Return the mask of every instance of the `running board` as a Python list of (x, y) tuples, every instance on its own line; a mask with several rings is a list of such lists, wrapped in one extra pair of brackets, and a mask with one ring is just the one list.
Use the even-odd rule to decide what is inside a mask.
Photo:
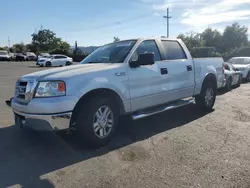
[(195, 103), (195, 102), (194, 98), (187, 98), (189, 99), (184, 99), (180, 100), (170, 103), (167, 104), (163, 106), (157, 107), (142, 111), (138, 112), (137, 113), (132, 115), (132, 119), (135, 120), (143, 118), (156, 114), (160, 113), (173, 109), (190, 104)]

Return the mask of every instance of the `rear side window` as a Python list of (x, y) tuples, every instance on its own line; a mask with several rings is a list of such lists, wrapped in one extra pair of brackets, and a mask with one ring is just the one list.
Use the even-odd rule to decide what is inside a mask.
[(172, 60), (183, 59), (187, 59), (187, 57), (184, 51), (180, 45), (177, 41), (162, 41), (163, 47), (164, 45), (166, 57), (165, 56), (164, 60)]
[(54, 59), (58, 59), (67, 58), (65, 56), (55, 56)]

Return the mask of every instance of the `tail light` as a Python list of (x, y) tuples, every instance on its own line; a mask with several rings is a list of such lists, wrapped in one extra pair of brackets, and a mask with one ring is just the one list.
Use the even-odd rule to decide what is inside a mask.
[(226, 65), (222, 64), (222, 72), (224, 75), (225, 71), (225, 66)]

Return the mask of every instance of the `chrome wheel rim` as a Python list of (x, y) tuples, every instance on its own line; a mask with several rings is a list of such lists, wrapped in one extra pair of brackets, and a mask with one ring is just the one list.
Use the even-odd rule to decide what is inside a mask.
[(205, 98), (205, 102), (207, 106), (208, 106), (212, 105), (214, 97), (213, 95), (214, 93), (212, 88), (208, 88), (206, 91)]
[(114, 118), (112, 110), (107, 106), (105, 105), (101, 107), (96, 111), (96, 112), (93, 119), (93, 128), (95, 135), (99, 138), (103, 138), (107, 137), (110, 133), (112, 129), (114, 122)]

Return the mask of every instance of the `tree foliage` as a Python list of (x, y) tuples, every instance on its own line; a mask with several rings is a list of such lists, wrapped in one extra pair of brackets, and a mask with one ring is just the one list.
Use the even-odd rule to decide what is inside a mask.
[(57, 37), (55, 33), (52, 31), (48, 29), (41, 29), (43, 30), (39, 30), (38, 33), (34, 33), (30, 36), (32, 36), (32, 42), (30, 47), (35, 51), (45, 52), (49, 52), (57, 50), (57, 51), (61, 51), (63, 53), (67, 52), (69, 50), (70, 46), (67, 42), (63, 41), (62, 40), (61, 38)]
[(223, 55), (226, 59), (232, 55), (230, 54), (236, 54), (236, 51), (243, 48), (243, 47), (250, 46), (250, 44), (248, 40), (248, 28), (244, 26), (240, 26), (238, 23), (234, 23), (230, 26), (227, 26), (224, 31), (225, 32), (221, 33), (217, 30), (213, 30), (212, 28), (208, 28), (201, 33), (181, 34), (177, 37), (181, 39), (182, 39), (189, 49), (190, 50), (191, 50), (195, 47), (214, 47), (216, 50), (215, 55), (218, 56), (218, 52)]
[(201, 40), (200, 38), (200, 34), (196, 33), (191, 32), (193, 33), (189, 34), (186, 35), (182, 34), (181, 34), (176, 37), (180, 39), (186, 44), (186, 45), (189, 50), (190, 50), (194, 47), (198, 47), (202, 46)]
[(114, 37), (114, 42), (119, 42), (120, 41), (119, 37)]
[(13, 48), (14, 52), (19, 53), (23, 53), (27, 50), (25, 45), (23, 44), (25, 43), (16, 43), (18, 44), (14, 44), (12, 48)]
[(225, 30), (224, 29), (223, 37), (223, 41), (224, 51), (229, 51), (233, 49), (238, 48), (242, 46), (244, 46), (248, 44), (248, 36), (247, 31), (248, 33), (248, 28), (244, 26), (241, 26), (237, 23), (235, 23), (231, 25), (233, 26), (227, 26)]

